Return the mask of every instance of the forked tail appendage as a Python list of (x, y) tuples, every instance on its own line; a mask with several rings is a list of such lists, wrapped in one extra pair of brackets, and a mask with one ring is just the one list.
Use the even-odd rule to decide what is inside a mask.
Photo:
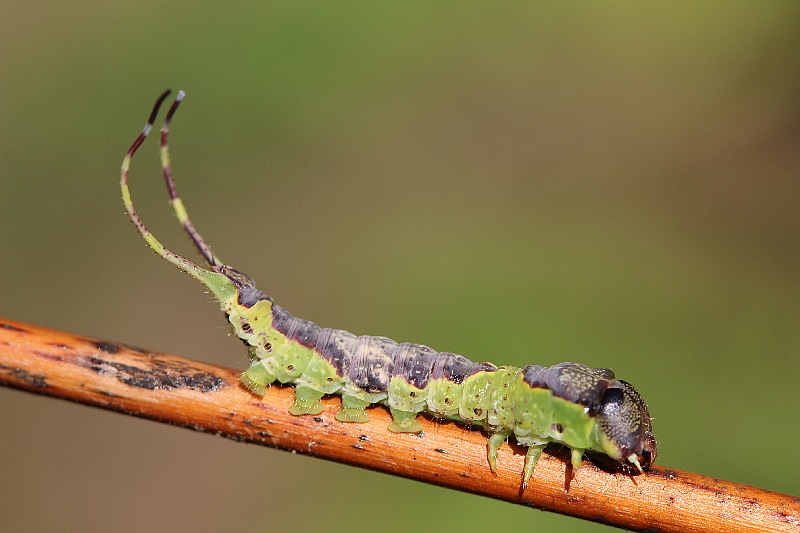
[(195, 229), (177, 192), (172, 175), (168, 149), (168, 137), (170, 122), (185, 94), (180, 90), (168, 112), (161, 133), (161, 158), (164, 177), (170, 196), (171, 203), (180, 222), (195, 246), (213, 270), (208, 270), (197, 265), (184, 257), (169, 250), (151, 233), (138, 216), (133, 204), (128, 183), (130, 166), (133, 156), (145, 140), (152, 129), (156, 117), (163, 103), (171, 91), (167, 89), (157, 100), (145, 126), (128, 151), (121, 166), (120, 183), (123, 199), (128, 215), (142, 236), (154, 251), (167, 261), (196, 278), (209, 288), (220, 302), (225, 301), (236, 295), (237, 291), (236, 287), (229, 277), (221, 272), (224, 267)]

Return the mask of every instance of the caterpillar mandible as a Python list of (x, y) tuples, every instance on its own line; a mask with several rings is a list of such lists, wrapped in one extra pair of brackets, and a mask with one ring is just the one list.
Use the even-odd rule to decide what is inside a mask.
[(632, 384), (616, 379), (612, 370), (568, 362), (551, 366), (529, 365), (522, 368), (474, 362), (459, 354), (436, 351), (421, 344), (399, 343), (381, 336), (357, 336), (342, 330), (322, 328), (312, 322), (296, 318), (258, 289), (250, 277), (221, 262), (194, 227), (178, 194), (172, 175), (168, 149), (168, 135), (171, 121), (185, 94), (180, 91), (167, 113), (161, 132), (161, 162), (170, 201), (179, 221), (209, 268), (203, 268), (165, 248), (148, 230), (133, 207), (128, 182), (131, 159), (150, 132), (163, 102), (170, 93), (169, 89), (159, 97), (144, 128), (125, 155), (121, 168), (120, 186), (127, 213), (143, 238), (161, 257), (202, 282), (217, 299), (235, 334), (248, 346), (251, 364), (241, 377), (242, 384), (255, 395), (263, 396), (271, 383), (294, 384), (295, 400), (289, 411), (294, 415), (319, 414), (323, 395), (341, 394), (341, 406), (334, 418), (342, 422), (361, 423), (370, 419), (365, 409), (375, 403), (388, 406), (393, 420), (388, 429), (394, 432), (417, 432), (422, 428), (416, 419), (420, 412), (484, 428), (488, 434), (487, 459), (494, 473), (499, 446), (511, 436), (521, 445), (527, 447), (522, 486), (526, 487), (544, 447), (552, 441), (570, 448), (573, 476), (580, 466), (585, 450), (597, 451), (615, 460), (623, 471), (641, 473), (656, 459), (657, 449), (646, 404)]

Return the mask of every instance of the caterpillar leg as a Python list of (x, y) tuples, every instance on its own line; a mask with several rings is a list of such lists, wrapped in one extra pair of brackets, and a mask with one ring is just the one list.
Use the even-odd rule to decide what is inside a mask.
[(583, 455), (585, 451), (584, 449), (576, 448), (571, 448), (571, 464), (573, 471), (572, 475), (574, 476), (577, 472), (581, 465)]
[(416, 420), (417, 414), (416, 412), (411, 412), (393, 408), (389, 408), (393, 419), (393, 422), (387, 427), (390, 431), (398, 433), (406, 432), (415, 433), (421, 431), (422, 427), (419, 421)]
[(523, 485), (522, 486), (523, 489), (527, 488), (528, 482), (543, 451), (547, 444), (543, 443), (544, 444), (537, 444), (529, 446), (526, 455), (524, 467)]
[(347, 394), (342, 394), (342, 405), (335, 415), (336, 420), (343, 422), (366, 423), (369, 419), (369, 414), (365, 412), (365, 408), (372, 404), (368, 402)]
[(491, 472), (496, 473), (496, 462), (499, 449), (503, 442), (505, 442), (509, 435), (509, 432), (497, 432), (499, 433), (494, 433), (489, 437), (487, 445), (487, 453), (488, 461), (490, 466)]
[(267, 386), (274, 382), (276, 378), (270, 374), (260, 361), (253, 361), (250, 366), (243, 374), (240, 379), (242, 383), (249, 391), (258, 396), (264, 396)]
[(324, 408), (320, 401), (324, 394), (310, 387), (304, 386), (297, 386), (295, 390), (295, 403), (290, 407), (289, 412), (293, 415), (313, 415), (321, 413)]

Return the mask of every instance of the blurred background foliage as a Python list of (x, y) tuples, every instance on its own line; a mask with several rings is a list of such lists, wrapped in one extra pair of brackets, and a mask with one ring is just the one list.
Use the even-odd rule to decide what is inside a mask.
[[(554, 363), (572, 359), (610, 368), (638, 387), (650, 405), (660, 446), (659, 464), (799, 495), (800, 276), (800, 179), (800, 9), (797, 2), (576, 3), (454, 2), (4, 2), (0, 62), (0, 315), (244, 369), (247, 356), (202, 288), (149, 253), (125, 217), (117, 185), (118, 167), (159, 92), (169, 86), (189, 93), (173, 127), (173, 162), (181, 192), (197, 225), (222, 259), (248, 273), (293, 313), (324, 325), (418, 342), (503, 364)], [(300, 456), (242, 444), (10, 390), (0, 390), (0, 516), (7, 530), (155, 530), (350, 531), (355, 523), (391, 530), (459, 531), (480, 524), (501, 528), (590, 531), (602, 526)], [(192, 254), (169, 210), (159, 175), (156, 143), (151, 139), (133, 165), (132, 191), (143, 218), (167, 246)]]

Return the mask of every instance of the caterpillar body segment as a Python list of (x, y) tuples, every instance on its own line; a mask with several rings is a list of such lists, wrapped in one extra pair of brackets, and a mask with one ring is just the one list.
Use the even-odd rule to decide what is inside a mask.
[(498, 449), (510, 436), (527, 449), (522, 486), (526, 485), (545, 446), (552, 441), (570, 447), (572, 468), (576, 472), (587, 449), (602, 453), (617, 461), (623, 470), (643, 472), (656, 458), (657, 450), (647, 406), (632, 384), (617, 379), (611, 370), (570, 362), (549, 366), (529, 365), (522, 368), (474, 362), (463, 356), (412, 343), (398, 343), (385, 337), (353, 334), (342, 330), (326, 328), (293, 316), (258, 289), (249, 277), (219, 260), (194, 227), (177, 192), (171, 171), (167, 141), (170, 122), (185, 93), (180, 92), (167, 114), (161, 133), (161, 155), (164, 178), (177, 218), (207, 264), (206, 269), (168, 250), (153, 236), (139, 218), (132, 203), (128, 183), (129, 168), (133, 156), (150, 131), (159, 108), (170, 91), (160, 96), (143, 130), (123, 160), (120, 182), (124, 203), (132, 221), (149, 245), (163, 258), (202, 282), (216, 296), (234, 332), (249, 348), (251, 364), (241, 377), (242, 384), (255, 395), (264, 395), (271, 383), (294, 384), (296, 395), (290, 411), (293, 415), (320, 414), (323, 395), (340, 394), (343, 403), (335, 416), (340, 422), (359, 423), (370, 420), (366, 408), (376, 403), (388, 406), (393, 420), (388, 429), (394, 432), (417, 432), (422, 428), (416, 417), (421, 413), (484, 428), (488, 432), (487, 456), (491, 471), (495, 471)]

